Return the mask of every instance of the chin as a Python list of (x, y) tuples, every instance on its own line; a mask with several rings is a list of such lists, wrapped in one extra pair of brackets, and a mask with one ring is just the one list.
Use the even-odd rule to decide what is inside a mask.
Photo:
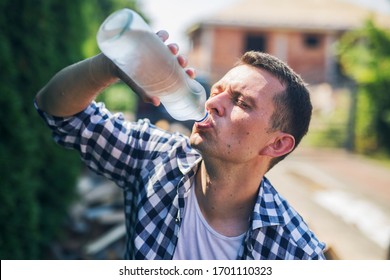
[(192, 133), (190, 137), (190, 143), (191, 147), (199, 151), (200, 152), (205, 151), (203, 150), (207, 149), (207, 140), (201, 134), (197, 133)]
[(195, 133), (193, 132), (190, 136), (189, 141), (190, 139), (190, 143), (192, 147), (195, 147), (201, 144), (203, 141), (202, 137), (197, 133)]

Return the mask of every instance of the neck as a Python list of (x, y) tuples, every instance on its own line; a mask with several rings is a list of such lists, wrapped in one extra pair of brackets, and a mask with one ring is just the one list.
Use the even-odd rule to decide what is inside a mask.
[(239, 168), (236, 166), (229, 166), (226, 164), (211, 164), (203, 161), (197, 175), (196, 186), (195, 191), (200, 208), (205, 218), (214, 229), (224, 235), (229, 236), (235, 236), (239, 235), (247, 230), (249, 225), (249, 221), (258, 193), (258, 189), (263, 175), (245, 166)]

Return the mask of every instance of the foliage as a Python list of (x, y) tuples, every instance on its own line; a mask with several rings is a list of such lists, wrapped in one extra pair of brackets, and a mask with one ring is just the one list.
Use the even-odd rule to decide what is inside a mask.
[(332, 110), (323, 112), (315, 108), (313, 114), (310, 126), (309, 132), (302, 142), (307, 146), (333, 148), (344, 148), (347, 140), (347, 132), (346, 128), (348, 123), (349, 103), (350, 94), (348, 90), (340, 87), (335, 94), (337, 99)]
[(136, 94), (126, 85), (121, 82), (108, 88), (101, 94), (98, 96), (97, 101), (101, 101), (105, 103), (108, 108), (113, 111), (122, 112), (136, 112), (136, 103), (138, 102), (138, 98)]
[(43, 252), (57, 233), (66, 212), (66, 207), (73, 195), (73, 186), (79, 167), (79, 161), (75, 154), (66, 153), (53, 144), (49, 134), (33, 107), (33, 97), (49, 77), (63, 65), (81, 58), (80, 50), (68, 47), (69, 42), (82, 42), (84, 35), (82, 28), (71, 28), (72, 24), (82, 25), (78, 4), (54, 1), (20, 1), (2, 1), (2, 10), (7, 12), (0, 18), (0, 63), (4, 72), (1, 76), (0, 91), (0, 104), (1, 108), (0, 127), (2, 139), (0, 146), (0, 165), (2, 176), (1, 181), (0, 218), (3, 223), (0, 239), (0, 258), (17, 259), (29, 259), (44, 258)]
[(341, 63), (345, 73), (354, 79), (358, 86), (356, 125), (356, 148), (358, 152), (373, 153), (383, 150), (390, 153), (390, 141), (388, 141), (390, 134), (390, 96), (388, 92), (390, 85), (390, 31), (379, 28), (369, 19), (365, 24), (363, 28), (345, 34), (341, 40), (339, 46), (339, 51)]
[[(77, 154), (65, 150), (54, 144), (47, 129), (33, 107), (34, 96), (53, 74), (60, 69), (85, 57), (87, 40), (92, 46), (92, 37), (95, 38), (97, 22), (121, 5), (134, 5), (133, 1), (106, 0), (76, 1), (42, 0), (2, 0), (0, 6), (4, 14), (0, 18), (0, 107), (0, 132), (1, 136), (0, 149), (1, 190), (0, 203), (0, 219), (3, 224), (0, 234), (0, 259), (40, 259), (49, 257), (45, 253), (54, 239), (58, 237), (65, 219), (68, 205), (74, 196), (74, 186), (81, 167), (80, 161)], [(91, 48), (90, 53), (97, 51)]]

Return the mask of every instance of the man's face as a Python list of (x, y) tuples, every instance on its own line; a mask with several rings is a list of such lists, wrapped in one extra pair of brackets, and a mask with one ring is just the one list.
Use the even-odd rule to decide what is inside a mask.
[(190, 139), (192, 146), (200, 151), (204, 157), (213, 157), (221, 160), (242, 163), (257, 159), (267, 145), (273, 141), (274, 135), (269, 126), (271, 116), (274, 111), (273, 98), (276, 94), (284, 90), (283, 85), (274, 77), (266, 71), (247, 65), (241, 65), (232, 69), (219, 81), (211, 88), (210, 97), (206, 103), (206, 108), (210, 115), (209, 119), (204, 122), (195, 124)]

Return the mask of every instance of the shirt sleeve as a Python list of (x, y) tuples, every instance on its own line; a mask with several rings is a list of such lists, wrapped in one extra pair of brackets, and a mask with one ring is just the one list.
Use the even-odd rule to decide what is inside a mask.
[(88, 167), (97, 173), (106, 177), (111, 180), (115, 181), (120, 187), (125, 187), (132, 180), (137, 177), (148, 160), (153, 160), (157, 154), (167, 148), (164, 144), (171, 138), (170, 134), (154, 127), (150, 124), (148, 120), (141, 120), (137, 122), (130, 122), (126, 121), (121, 113), (113, 114), (105, 108), (103, 103), (92, 102), (85, 110), (73, 116), (64, 118), (52, 116), (39, 109), (36, 103), (34, 105), (38, 112), (52, 131), (53, 137), (56, 142), (64, 147), (77, 150), (81, 157)]

